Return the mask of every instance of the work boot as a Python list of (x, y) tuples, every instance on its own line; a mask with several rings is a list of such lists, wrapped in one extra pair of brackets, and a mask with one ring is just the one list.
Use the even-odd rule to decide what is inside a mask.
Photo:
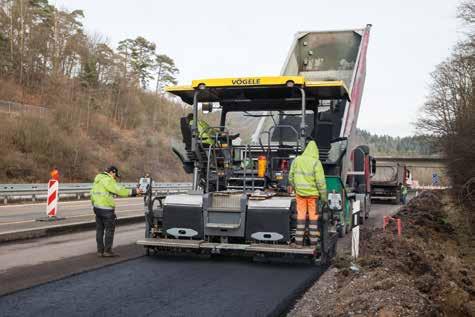
[(105, 257), (118, 257), (119, 255), (111, 251), (109, 252), (104, 252), (102, 256)]

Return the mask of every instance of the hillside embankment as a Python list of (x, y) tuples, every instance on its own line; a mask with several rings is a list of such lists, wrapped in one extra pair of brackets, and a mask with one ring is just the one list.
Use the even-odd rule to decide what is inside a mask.
[[(76, 97), (70, 100), (65, 92), (67, 87), (58, 84), (55, 90), (57, 95), (53, 95), (53, 91), (45, 97), (26, 90), (23, 94), (16, 93), (24, 90), (20, 85), (0, 79), (0, 100), (11, 100), (20, 104), (29, 103), (28, 107), (0, 108), (0, 183), (33, 183), (46, 182), (49, 178), (49, 171), (54, 167), (59, 168), (62, 182), (91, 182), (96, 174), (112, 164), (117, 166), (121, 171), (123, 181), (133, 182), (146, 173), (151, 174), (154, 180), (162, 182), (175, 181), (190, 181), (177, 157), (172, 152), (171, 145), (180, 145), (182, 139), (179, 127), (179, 119), (189, 111), (184, 105), (168, 98), (139, 90), (133, 92), (138, 96), (127, 103), (127, 114), (119, 119), (106, 109), (113, 109), (113, 102), (106, 96), (95, 96), (93, 101), (87, 102), (90, 97), (79, 90), (75, 91)], [(42, 112), (34, 111), (35, 105), (42, 105)]]
[(475, 316), (475, 243), (463, 211), (449, 199), (448, 193), (423, 192), (398, 211), (394, 217), (401, 219), (403, 226), (402, 238), (398, 238), (396, 225), (391, 222), (385, 231), (381, 228), (363, 228), (360, 249), (361, 255), (353, 267), (349, 256), (341, 256), (335, 260), (333, 265), (303, 297), (289, 314), (293, 316), (440, 316)]

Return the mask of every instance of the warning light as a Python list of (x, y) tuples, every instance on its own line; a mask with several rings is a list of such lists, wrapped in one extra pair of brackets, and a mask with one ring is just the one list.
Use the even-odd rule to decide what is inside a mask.
[(59, 181), (59, 170), (57, 168), (53, 168), (53, 169), (50, 174), (51, 175), (51, 179), (58, 181)]

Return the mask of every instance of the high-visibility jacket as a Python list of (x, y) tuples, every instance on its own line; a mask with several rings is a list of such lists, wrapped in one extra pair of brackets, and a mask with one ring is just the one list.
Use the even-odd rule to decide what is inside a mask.
[(401, 186), (401, 191), (402, 195), (406, 195), (408, 194), (408, 190), (406, 186), (404, 185)]
[[(210, 127), (208, 123), (206, 121), (202, 120), (198, 120), (197, 124), (198, 132), (198, 136), (201, 138), (203, 143), (206, 144), (211, 145), (215, 144), (215, 140), (214, 138), (216, 133), (217, 133), (216, 129)], [(193, 120), (190, 121), (190, 126), (194, 125), (193, 124)]]
[(115, 195), (122, 197), (135, 196), (135, 190), (126, 188), (118, 184), (112, 176), (105, 172), (99, 174), (95, 177), (93, 185), (90, 193), (91, 201), (94, 207), (104, 209), (115, 210), (115, 203), (113, 197)]
[(315, 141), (310, 141), (307, 146), (303, 154), (294, 159), (291, 166), (289, 174), (289, 182), (294, 188), (297, 195), (306, 197), (309, 196), (315, 196), (320, 197), (321, 201), (327, 202), (327, 193), (325, 177), (323, 168), (319, 158), (319, 151)]

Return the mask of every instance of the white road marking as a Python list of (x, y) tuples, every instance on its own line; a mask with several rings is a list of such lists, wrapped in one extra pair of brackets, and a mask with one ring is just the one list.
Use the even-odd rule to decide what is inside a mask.
[[(0, 226), (5, 225), (18, 224), (25, 223), (36, 222), (36, 220), (26, 220), (22, 221), (12, 222), (4, 223), (0, 223)], [(128, 212), (143, 211), (143, 209), (132, 209), (134, 210), (116, 211), (116, 214), (119, 214)], [(83, 217), (93, 215), (93, 213), (89, 214), (87, 214), (71, 216), (68, 216), (66, 219)]]
[[(40, 203), (22, 204), (4, 205), (0, 206), (0, 210), (2, 208), (13, 208), (31, 206), (42, 206), (46, 205), (46, 202), (42, 202)], [(74, 206), (74, 204), (78, 205), (83, 205), (85, 204), (90, 206), (91, 204), (89, 200), (85, 200), (87, 201), (83, 201), (77, 202), (79, 201), (73, 201), (61, 202), (60, 201), (59, 206), (63, 205)], [(142, 197), (138, 197), (136, 198), (123, 198), (123, 200), (136, 200)], [(115, 201), (118, 205), (120, 203), (122, 199), (120, 199)]]
[[(127, 204), (118, 204), (117, 203), (116, 208), (118, 208), (133, 206), (143, 206), (143, 202), (139, 202), (141, 203)], [(70, 205), (64, 208), (61, 208), (61, 205), (59, 205), (58, 209), (60, 210), (62, 209), (68, 211), (67, 210), (69, 209), (65, 209), (70, 207), (72, 206)], [(92, 206), (88, 205), (84, 207), (86, 207), (90, 208), (92, 211)], [(82, 205), (75, 205), (71, 207), (73, 207), (77, 207)], [(30, 212), (32, 211), (27, 211)]]

